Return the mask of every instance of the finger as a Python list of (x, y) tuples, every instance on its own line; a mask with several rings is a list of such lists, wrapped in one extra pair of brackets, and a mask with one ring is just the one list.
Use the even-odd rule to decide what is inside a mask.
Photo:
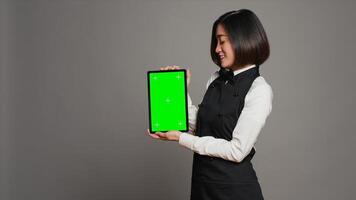
[(155, 139), (159, 139), (160, 137), (155, 134), (149, 134), (149, 136)]
[(158, 132), (157, 135), (161, 138), (162, 138), (166, 139), (167, 137), (166, 133)]
[(161, 138), (160, 137), (154, 134), (151, 134), (149, 130), (150, 129), (147, 129), (147, 133), (148, 133), (150, 137), (157, 139)]
[(150, 134), (151, 137), (155, 139), (160, 139), (160, 137), (154, 134)]
[(166, 139), (168, 138), (164, 137), (164, 133), (160, 132), (157, 132), (153, 135), (156, 135), (154, 136), (158, 138), (156, 139), (164, 140), (168, 140)]

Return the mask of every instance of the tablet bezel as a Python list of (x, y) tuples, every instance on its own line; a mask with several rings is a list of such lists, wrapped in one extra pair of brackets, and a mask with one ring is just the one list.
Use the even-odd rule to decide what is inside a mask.
[(147, 71), (147, 75), (148, 101), (148, 105), (149, 123), (149, 129), (150, 133), (165, 132), (167, 132), (171, 130), (165, 131), (152, 131), (152, 127), (151, 110), (151, 103), (150, 84), (150, 78), (149, 78), (151, 73), (167, 73), (178, 72), (182, 71), (184, 75), (184, 83), (185, 95), (184, 93), (185, 99), (185, 103), (186, 125), (186, 129), (182, 130), (176, 130), (178, 131), (185, 132), (189, 131), (189, 127), (188, 110), (188, 96), (186, 74), (187, 74), (186, 69), (176, 69), (172, 70), (153, 70)]

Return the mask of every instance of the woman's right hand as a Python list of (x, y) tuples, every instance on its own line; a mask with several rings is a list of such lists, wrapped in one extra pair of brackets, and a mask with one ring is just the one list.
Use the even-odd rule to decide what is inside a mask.
[[(169, 70), (182, 69), (181, 67), (177, 66), (173, 65), (175, 66), (169, 66), (161, 67), (160, 70)], [(187, 71), (186, 76), (187, 84), (187, 88), (188, 88), (190, 84), (190, 80), (191, 74), (189, 69), (185, 70)]]

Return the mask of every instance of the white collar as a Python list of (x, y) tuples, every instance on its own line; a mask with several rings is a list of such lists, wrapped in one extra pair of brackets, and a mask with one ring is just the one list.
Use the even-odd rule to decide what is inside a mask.
[(234, 75), (236, 75), (244, 71), (245, 71), (254, 67), (257, 67), (255, 66), (257, 65), (253, 64), (251, 65), (250, 65), (246, 67), (233, 71), (234, 73)]

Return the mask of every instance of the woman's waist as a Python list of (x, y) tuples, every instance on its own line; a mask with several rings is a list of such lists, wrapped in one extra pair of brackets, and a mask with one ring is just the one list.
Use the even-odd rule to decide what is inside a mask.
[(251, 162), (251, 159), (254, 153), (250, 154), (242, 161), (238, 163), (222, 159), (198, 154), (194, 152), (193, 169), (193, 178), (199, 180), (214, 182), (250, 182), (257, 181), (257, 177), (255, 171)]

